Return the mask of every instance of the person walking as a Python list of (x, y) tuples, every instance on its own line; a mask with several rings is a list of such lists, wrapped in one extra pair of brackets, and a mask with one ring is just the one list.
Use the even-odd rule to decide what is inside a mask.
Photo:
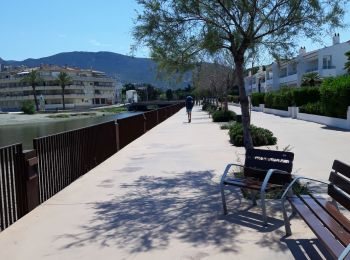
[(185, 101), (186, 109), (188, 117), (188, 121), (190, 124), (191, 120), (191, 115), (192, 109), (194, 105), (194, 101), (192, 97), (193, 96), (187, 96)]

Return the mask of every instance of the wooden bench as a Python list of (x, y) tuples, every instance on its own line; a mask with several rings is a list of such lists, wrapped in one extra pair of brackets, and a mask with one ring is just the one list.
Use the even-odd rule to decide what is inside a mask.
[[(267, 225), (266, 209), (265, 202), (266, 193), (275, 190), (284, 186), (292, 181), (292, 177), (291, 173), (293, 166), (294, 153), (289, 152), (268, 150), (256, 149), (248, 149), (246, 152), (245, 161), (244, 165), (236, 164), (228, 164), (221, 179), (220, 188), (222, 197), (223, 209), (225, 216), (227, 213), (227, 209), (225, 195), (225, 190), (230, 186), (238, 187), (249, 190), (253, 201), (253, 204), (256, 205), (256, 193), (260, 191), (260, 195), (262, 211), (262, 214), (264, 225)], [(239, 166), (244, 170), (239, 174), (243, 176), (237, 176), (239, 172), (233, 172), (231, 177), (229, 174), (230, 169), (234, 166)]]
[[(330, 173), (329, 182), (324, 182), (304, 177), (296, 177), (290, 184), (282, 196), (282, 202), (283, 214), (285, 223), (286, 235), (291, 235), (291, 231), (289, 217), (286, 212), (285, 203), (287, 201), (291, 204), (293, 211), (296, 211), (311, 229), (330, 254), (336, 259), (350, 259), (350, 220), (338, 210), (338, 203), (344, 207), (348, 212), (350, 209), (350, 166), (339, 161), (335, 160), (332, 167), (333, 171)], [(324, 198), (320, 198), (310, 192), (306, 195), (294, 195), (292, 187), (302, 179), (328, 186), (328, 194), (332, 199), (331, 203)]]

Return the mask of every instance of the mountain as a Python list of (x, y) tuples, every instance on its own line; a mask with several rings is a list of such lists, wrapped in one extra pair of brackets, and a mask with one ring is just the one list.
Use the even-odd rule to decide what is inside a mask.
[(155, 62), (147, 58), (137, 58), (110, 52), (65, 52), (42, 58), (34, 59), (28, 59), (21, 61), (3, 61), (7, 65), (11, 65), (15, 66), (24, 65), (30, 67), (34, 67), (43, 64), (53, 64), (61, 66), (65, 66), (78, 67), (84, 69), (92, 69), (105, 72), (109, 76), (118, 78), (123, 83), (148, 83), (163, 88), (172, 88), (185, 87), (191, 83), (191, 73), (186, 73), (183, 78), (182, 82), (175, 82), (175, 79), (170, 82), (157, 79), (157, 66)]

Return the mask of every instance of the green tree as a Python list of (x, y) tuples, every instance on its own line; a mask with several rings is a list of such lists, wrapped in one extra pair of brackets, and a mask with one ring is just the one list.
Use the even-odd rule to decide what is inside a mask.
[(33, 70), (30, 71), (22, 80), (25, 84), (29, 84), (32, 88), (34, 99), (36, 110), (37, 111), (39, 111), (39, 106), (36, 93), (36, 87), (43, 81), (41, 77), (40, 76), (38, 71), (33, 69)]
[(173, 93), (172, 89), (167, 89), (166, 92), (166, 97), (168, 101), (173, 100)]
[(350, 74), (350, 51), (349, 51), (345, 53), (345, 56), (347, 56), (347, 62), (345, 64), (344, 69), (347, 70), (347, 73)]
[(72, 83), (72, 79), (66, 72), (62, 71), (58, 74), (57, 79), (57, 83), (61, 86), (62, 94), (61, 92), (62, 98), (63, 111), (64, 109), (65, 111), (65, 97), (64, 99), (65, 91), (65, 87), (71, 85)]
[(250, 57), (266, 54), (267, 50), (275, 57), (290, 54), (298, 42), (296, 38), (302, 36), (312, 39), (319, 39), (327, 26), (338, 27), (343, 26), (342, 21), (347, 0), (335, 0), (331, 1), (315, 0), (240, 0), (236, 1), (230, 0), (137, 0), (143, 9), (137, 18), (137, 24), (134, 31), (134, 36), (138, 43), (145, 43), (151, 50), (151, 57), (157, 61), (159, 69), (168, 73), (182, 73), (191, 69), (204, 57), (209, 58), (221, 52), (230, 53), (235, 66), (234, 75), (235, 84), (239, 87), (245, 148), (252, 148), (253, 144), (249, 128), (250, 122), (249, 106), (244, 84), (244, 74), (245, 64)]

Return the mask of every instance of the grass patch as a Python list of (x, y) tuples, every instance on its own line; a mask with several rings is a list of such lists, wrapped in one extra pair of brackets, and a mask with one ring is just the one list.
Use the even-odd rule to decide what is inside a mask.
[(125, 112), (128, 110), (124, 107), (107, 107), (109, 108), (104, 108), (98, 109), (96, 110), (100, 112), (111, 113), (116, 113), (114, 114)]
[(47, 117), (52, 118), (68, 118), (71, 116), (68, 114), (56, 114), (54, 115), (50, 115)]

